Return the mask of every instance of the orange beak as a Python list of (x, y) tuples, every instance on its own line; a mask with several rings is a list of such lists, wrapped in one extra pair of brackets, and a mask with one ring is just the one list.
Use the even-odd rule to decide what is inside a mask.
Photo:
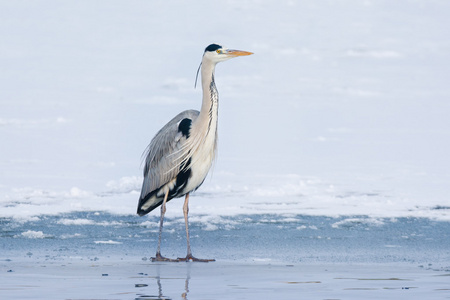
[(233, 50), (229, 49), (228, 51), (227, 49), (226, 55), (228, 55), (233, 57), (240, 56), (244, 56), (251, 55), (254, 53), (245, 51), (237, 50)]

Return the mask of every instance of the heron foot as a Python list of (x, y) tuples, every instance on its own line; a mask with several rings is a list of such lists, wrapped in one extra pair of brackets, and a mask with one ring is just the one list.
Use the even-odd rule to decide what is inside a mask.
[(155, 261), (164, 262), (177, 262), (181, 261), (179, 259), (175, 259), (167, 258), (162, 256), (161, 253), (157, 252), (155, 256), (151, 258), (152, 262), (157, 262)]
[(216, 260), (214, 259), (201, 259), (194, 257), (190, 254), (189, 254), (184, 258), (178, 258), (178, 261), (182, 261), (189, 262), (187, 261), (200, 262), (212, 262)]

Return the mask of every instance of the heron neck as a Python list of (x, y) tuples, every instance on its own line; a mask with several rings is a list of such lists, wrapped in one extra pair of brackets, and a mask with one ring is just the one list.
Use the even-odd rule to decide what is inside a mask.
[(208, 121), (209, 126), (217, 124), (210, 124), (213, 123), (217, 123), (218, 105), (218, 92), (214, 80), (214, 76), (215, 64), (210, 62), (203, 61), (201, 69), (202, 86), (203, 96), (202, 106), (200, 112), (199, 119), (204, 122)]

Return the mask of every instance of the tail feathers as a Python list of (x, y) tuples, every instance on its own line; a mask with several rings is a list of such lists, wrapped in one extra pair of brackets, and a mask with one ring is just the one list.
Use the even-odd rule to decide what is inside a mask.
[(148, 194), (144, 197), (139, 199), (139, 205), (138, 203), (137, 213), (139, 216), (143, 216), (149, 213), (162, 204), (163, 200), (162, 198), (157, 197), (156, 193), (154, 192), (149, 194)]

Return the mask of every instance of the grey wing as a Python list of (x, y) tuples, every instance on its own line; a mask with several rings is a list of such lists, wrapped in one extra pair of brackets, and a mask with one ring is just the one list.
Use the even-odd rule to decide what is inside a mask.
[[(144, 178), (138, 208), (138, 213), (142, 215), (150, 211), (159, 205), (164, 195), (164, 191), (157, 191), (174, 180), (179, 172), (182, 162), (179, 158), (178, 154), (186, 141), (186, 137), (180, 129), (179, 125), (182, 120), (187, 119), (194, 121), (198, 116), (199, 112), (195, 110), (187, 110), (177, 115), (158, 132), (147, 147), (144, 170)], [(145, 203), (150, 201), (155, 203)], [(144, 204), (147, 208), (143, 209)], [(152, 207), (149, 211), (148, 207)]]

